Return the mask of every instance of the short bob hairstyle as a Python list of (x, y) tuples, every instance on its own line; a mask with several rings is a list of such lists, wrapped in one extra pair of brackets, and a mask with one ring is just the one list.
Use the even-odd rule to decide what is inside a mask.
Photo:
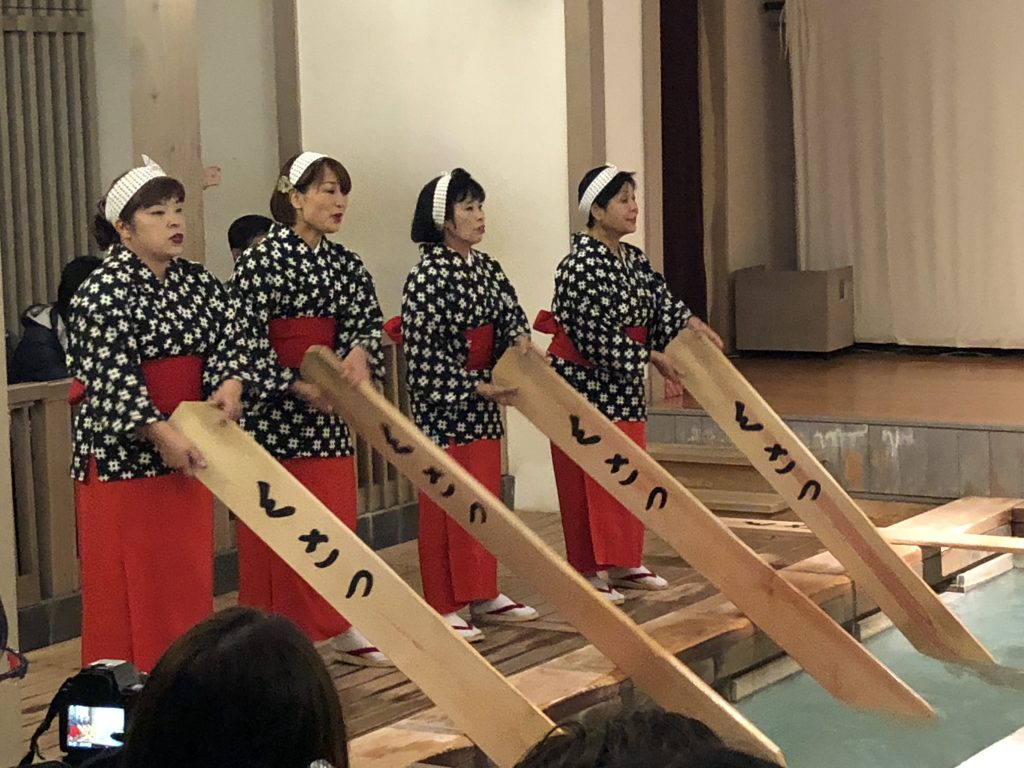
[[(338, 161), (330, 157), (323, 157), (314, 161), (307, 167), (294, 185), (294, 189), (303, 193), (323, 181), (328, 170), (332, 171), (338, 180), (342, 194), (349, 195), (352, 188), (351, 178), (346, 168)], [(275, 187), (270, 199), (269, 207), (274, 220), (286, 226), (294, 226), (297, 221), (296, 210), (290, 202), (290, 192), (281, 192), (276, 185), (281, 177), (287, 178), (292, 165), (300, 155), (296, 154), (287, 160), (282, 167), (278, 177), (275, 181)]]
[(238, 606), (218, 613), (184, 633), (161, 657), (143, 689), (133, 711), (120, 761), (121, 768), (221, 768), (238, 765), (247, 768), (308, 768), (315, 760), (325, 760), (337, 768), (348, 768), (346, 738), (340, 703), (322, 659), (306, 636), (287, 619)]
[[(442, 243), (444, 239), (443, 229), (439, 228), (433, 220), (433, 196), (436, 185), (441, 177), (436, 177), (424, 186), (418, 196), (411, 227), (411, 240), (417, 243)], [(483, 203), (486, 197), (485, 189), (462, 168), (456, 168), (451, 173), (451, 178), (447, 191), (445, 206), (445, 221), (452, 221), (454, 214), (454, 205), (468, 200)]]
[[(606, 208), (608, 204), (619, 192), (624, 184), (628, 183), (635, 189), (635, 172), (619, 171), (597, 196), (593, 204), (602, 209)], [(606, 166), (599, 166), (588, 171), (579, 183), (578, 190), (577, 202), (582, 201), (583, 196), (590, 183), (604, 170)], [(587, 211), (587, 227), (593, 227), (595, 223), (592, 213)]]
[[(181, 182), (169, 176), (163, 176), (148, 180), (128, 201), (117, 218), (131, 225), (136, 212), (142, 209), (161, 204), (185, 202), (185, 189)], [(112, 246), (121, 242), (120, 236), (113, 224), (106, 219), (105, 211), (106, 195), (98, 202), (93, 223), (94, 237), (100, 249), (105, 251)], [(127, 172), (119, 176), (111, 185), (111, 189)]]

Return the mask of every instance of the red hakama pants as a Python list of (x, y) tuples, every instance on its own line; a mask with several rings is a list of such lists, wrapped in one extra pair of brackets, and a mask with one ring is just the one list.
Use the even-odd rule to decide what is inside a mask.
[(150, 478), (100, 482), (94, 458), (90, 460), (87, 480), (74, 482), (81, 570), (82, 613), (82, 665), (104, 658), (127, 660), (147, 673), (174, 640), (213, 612), (213, 497), (199, 481), (178, 473)]
[[(551, 450), (568, 561), (578, 572), (589, 574), (611, 567), (637, 567), (641, 564), (644, 536), (644, 525), (557, 447), (552, 442)], [(616, 421), (616, 426), (641, 447), (646, 447), (646, 422), (628, 421)]]
[[(471, 601), (495, 598), (498, 594), (496, 560), (480, 543), (424, 494), (419, 494), (419, 532), (418, 545), (424, 598), (434, 609), (443, 614), (458, 611)], [(496, 496), (500, 496), (501, 468), (500, 440), (482, 439), (466, 445), (456, 445), (452, 440), (445, 451)]]
[[(239, 602), (283, 615), (295, 623), (314, 641), (324, 640), (346, 632), (352, 625), (284, 562), (257, 536), (241, 522), (236, 520), (236, 535), (239, 563)], [(307, 457), (281, 460), (281, 464), (290, 472), (340, 520), (354, 532), (356, 525), (356, 483), (354, 459), (349, 457)]]

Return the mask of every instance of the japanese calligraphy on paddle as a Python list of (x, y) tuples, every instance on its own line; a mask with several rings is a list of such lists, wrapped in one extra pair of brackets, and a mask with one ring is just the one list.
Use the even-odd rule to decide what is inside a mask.
[[(631, 460), (616, 451), (613, 456), (604, 459), (603, 463), (609, 467), (609, 474), (616, 476), (622, 470), (622, 476), (614, 478), (619, 486), (632, 486), (640, 476), (639, 470), (628, 466)], [(580, 417), (572, 413), (569, 417), (571, 433), (578, 446), (589, 447), (598, 445), (601, 441), (600, 435), (595, 434), (589, 435), (582, 429)], [(668, 501), (668, 492), (663, 486), (654, 486), (649, 493), (645, 505), (645, 511), (650, 511), (658, 501), (658, 509), (664, 508)]]
[[(768, 461), (774, 465), (778, 462), (778, 466), (773, 466), (774, 472), (779, 475), (786, 475), (793, 471), (797, 466), (796, 460), (789, 458), (789, 451), (776, 441), (770, 446), (764, 447), (764, 451), (768, 456)], [(742, 431), (760, 431), (764, 429), (763, 424), (751, 421), (750, 417), (746, 415), (747, 405), (741, 401), (735, 400), (735, 421)], [(799, 493), (798, 500), (803, 500), (811, 493), (811, 500), (817, 500), (821, 492), (821, 482), (810, 478), (803, 485)]]
[[(275, 520), (293, 516), (296, 511), (294, 506), (278, 506), (277, 502), (271, 495), (271, 484), (263, 479), (256, 482), (259, 496), (259, 504), (267, 517)], [(361, 569), (352, 576), (345, 599), (351, 599), (356, 593), (360, 584), (364, 584), (362, 597), (367, 597), (373, 589), (373, 573), (365, 569)], [(297, 540), (304, 545), (305, 554), (315, 554), (320, 546), (329, 544), (331, 538), (314, 527), (306, 534), (298, 535)], [(338, 560), (340, 553), (338, 548), (332, 547), (323, 559), (314, 562), (315, 567), (322, 569), (329, 568)]]
[[(395, 428), (387, 422), (383, 422), (378, 426), (388, 448), (394, 456), (390, 459), (394, 462), (394, 457), (410, 457), (415, 451), (414, 447), (403, 443), (394, 434)], [(420, 473), (428, 479), (430, 486), (437, 486), (444, 489), (439, 491), (442, 498), (448, 499), (455, 495), (457, 488), (455, 483), (449, 480), (443, 470), (433, 465), (429, 465)], [(473, 500), (469, 507), (469, 523), (478, 523), (478, 514), (480, 523), (486, 523), (487, 519), (486, 512), (478, 500)]]

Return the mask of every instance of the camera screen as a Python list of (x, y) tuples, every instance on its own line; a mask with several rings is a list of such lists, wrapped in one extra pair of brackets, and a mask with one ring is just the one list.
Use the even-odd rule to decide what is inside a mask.
[(114, 734), (123, 734), (125, 727), (125, 710), (119, 707), (97, 707), (81, 705), (68, 705), (67, 745), (69, 749), (85, 749), (99, 747), (120, 747), (122, 742), (114, 738)]

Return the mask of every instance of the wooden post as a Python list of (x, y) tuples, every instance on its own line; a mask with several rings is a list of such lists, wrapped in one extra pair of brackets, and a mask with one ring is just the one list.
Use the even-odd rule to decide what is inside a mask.
[(581, 221), (577, 203), (579, 181), (587, 170), (605, 162), (606, 140), (603, 0), (566, 0), (564, 4), (567, 98), (567, 135), (568, 183), (567, 198), (570, 222)]
[(249, 435), (233, 422), (224, 422), (219, 412), (207, 403), (183, 403), (170, 420), (196, 443), (209, 465), (196, 476), (283, 560), (358, 628), (499, 765), (510, 766), (555, 725), (515, 689), (468, 644), (383, 561)]
[(32, 435), (32, 450), (36, 469), (34, 476), (42, 593), (47, 598), (70, 594), (78, 589), (79, 580), (73, 483), (67, 471), (71, 463), (71, 417), (66, 399), (67, 387), (65, 383), (48, 386), (47, 397), (35, 408)]
[(305, 354), (301, 375), (323, 391), (346, 424), (376, 447), (423, 492), (445, 509), (448, 515), (540, 593), (597, 648), (629, 675), (637, 686), (661, 706), (701, 720), (729, 744), (774, 761), (782, 761), (782, 751), (698, 677), (636, 627), (630, 619), (604, 599), (478, 481), (437, 446), (368, 383), (353, 388), (337, 372), (337, 356), (325, 347), (315, 347)]
[[(11, 480), (12, 472), (9, 439), (2, 439), (0, 443), (0, 594), (8, 621), (9, 641), (17, 648), (18, 630), (18, 605), (16, 585), (17, 576), (13, 501)], [(24, 752), (21, 731), (21, 690), (17, 680), (0, 681), (0, 765), (14, 765)], [(6, 385), (0, 388), (0, 417), (8, 428), (4, 433), (10, 435), (8, 415), (8, 397)], [(7, 367), (5, 358), (0, 360), (0, 381), (6, 382)], [(8, 671), (9, 667), (6, 654), (0, 654), (0, 673)], [(0, 294), (0, 333), (5, 329), (2, 292)]]
[(296, 7), (297, 0), (272, 0), (276, 113), (277, 117), (279, 165), (283, 165), (285, 160), (302, 151), (301, 119)]
[(730, 439), (809, 527), (919, 651), (946, 661), (993, 663), (993, 657), (941, 601), (928, 585), (902, 561), (848, 494), (718, 349), (705, 338), (685, 328), (665, 351), (683, 375), (684, 384)]
[[(186, 188), (186, 245), (188, 258), (201, 262), (205, 260), (204, 218), (202, 193), (203, 167), (201, 152), (197, 38), (197, 0), (131, 0), (127, 4), (127, 28), (130, 44), (133, 165), (141, 164), (141, 154), (146, 153), (172, 176), (180, 180)], [(103, 180), (104, 185), (113, 180)]]
[(929, 705), (885, 667), (806, 596), (754, 553), (693, 495), (548, 366), (541, 353), (524, 355), (513, 349), (504, 355), (493, 371), (493, 382), (518, 389), (512, 402), (535, 426), (648, 527), (674, 548), (837, 699), (859, 708), (924, 717), (934, 714)]

